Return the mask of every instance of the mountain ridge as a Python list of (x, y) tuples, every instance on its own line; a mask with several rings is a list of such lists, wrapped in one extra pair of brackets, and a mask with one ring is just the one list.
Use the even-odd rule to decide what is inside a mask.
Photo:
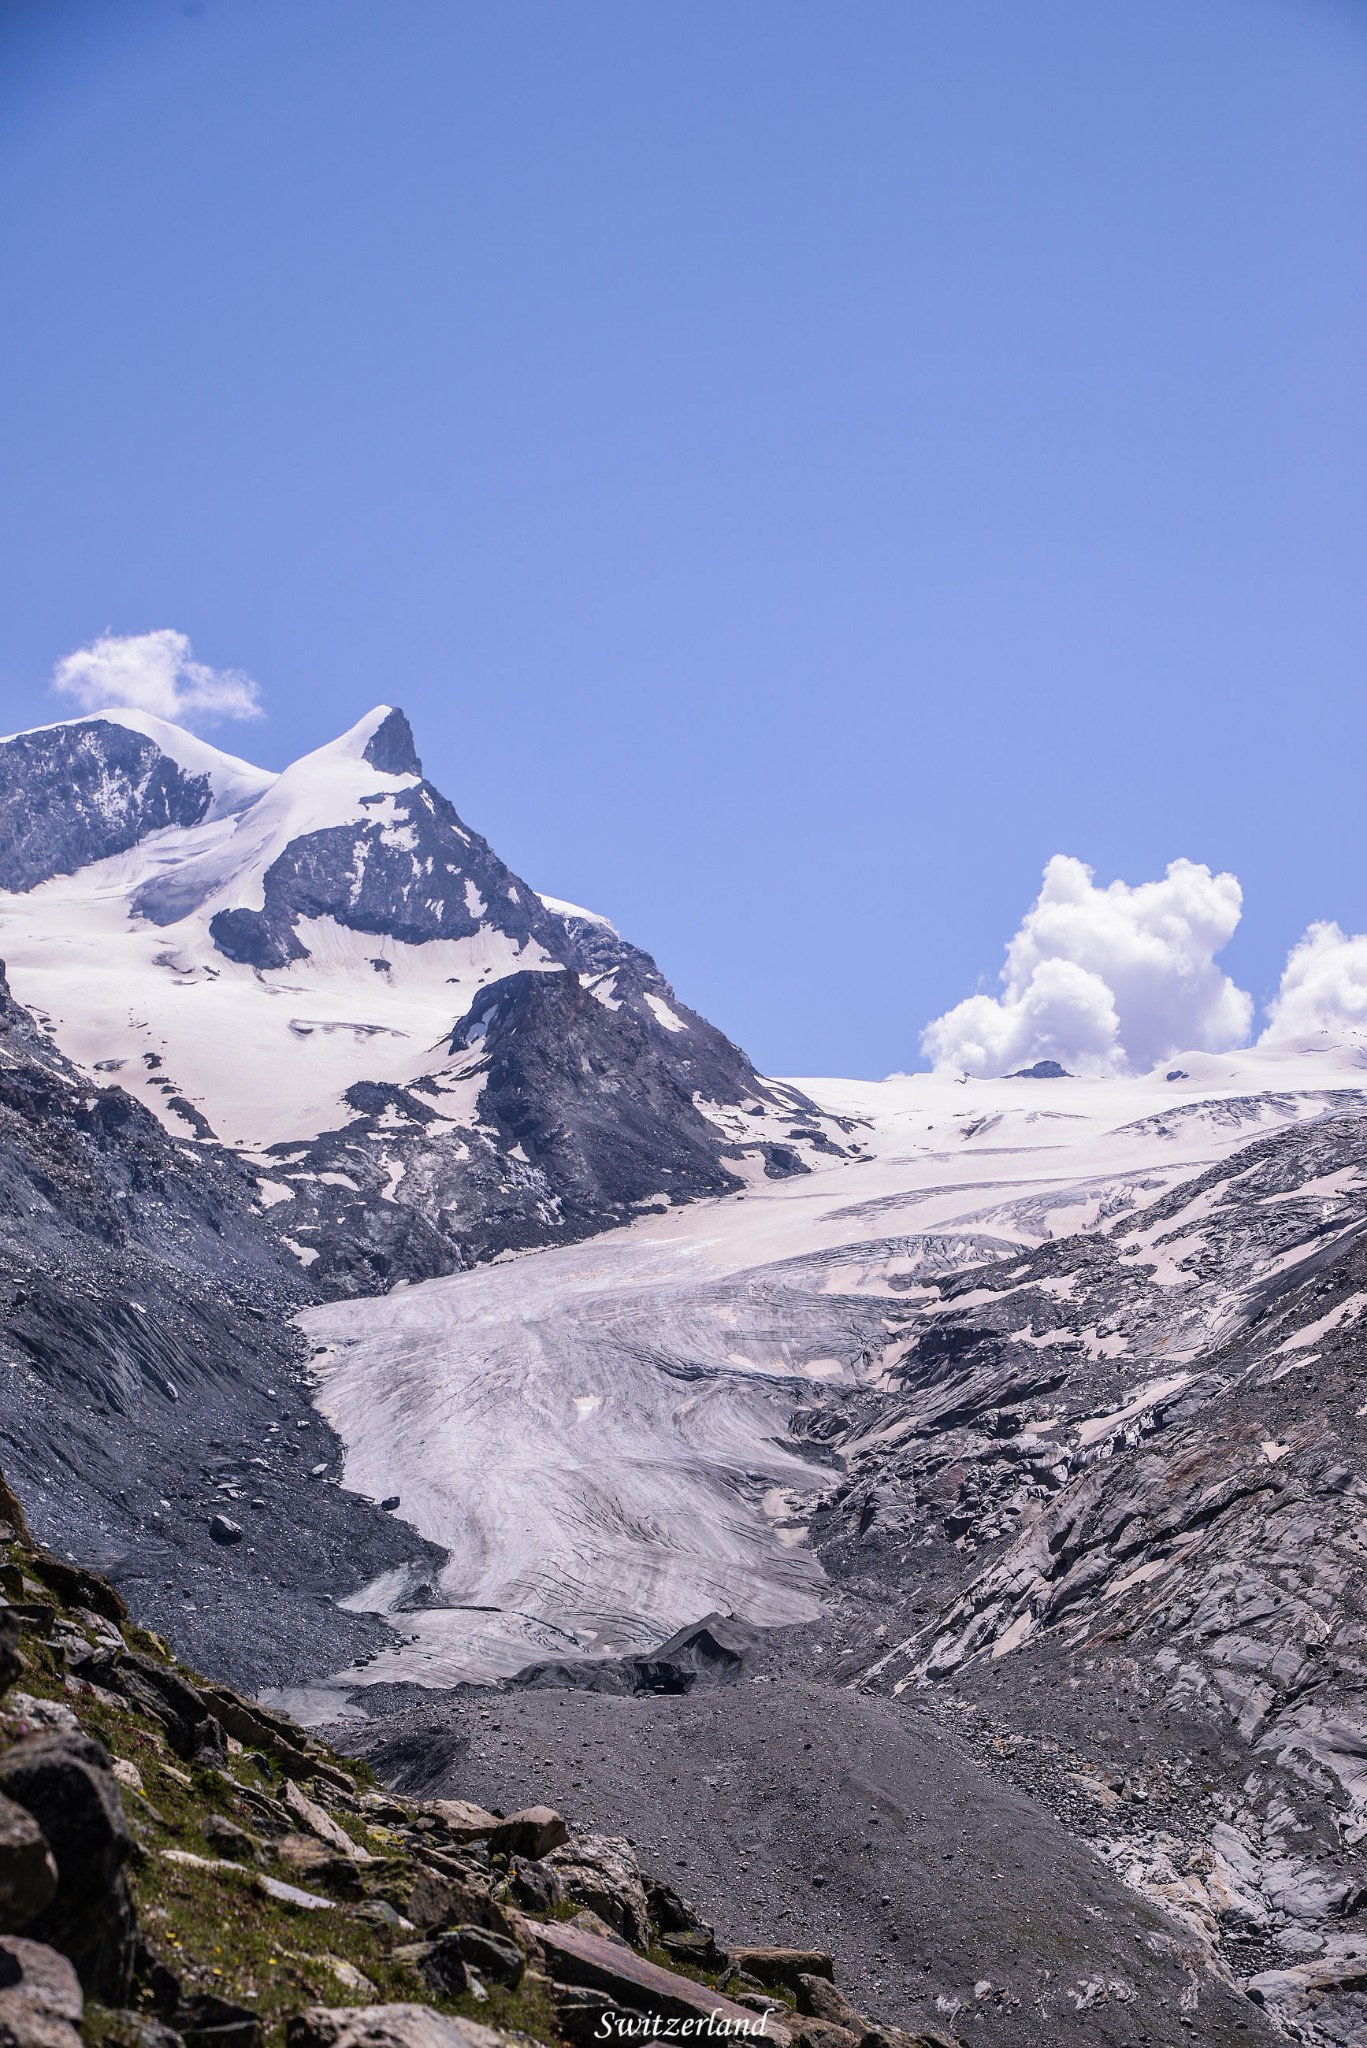
[[(592, 913), (552, 907), (509, 869), (427, 780), (403, 711), (381, 704), (334, 741), (270, 776), (149, 718), (100, 714), (0, 741), (0, 814), (13, 821), (33, 812), (42, 828), (15, 825), (0, 848), (13, 886), (0, 893), (0, 945), (19, 995), (45, 1016), (67, 1055), (95, 1079), (116, 1072), (175, 1137), (224, 1142), (262, 1166), (262, 1207), (296, 1258), (342, 1292), (431, 1276), (515, 1245), (567, 1241), (649, 1207), (740, 1187), (746, 1159), (775, 1175), (806, 1171), (811, 1155), (841, 1146), (839, 1126), (794, 1092), (763, 1080), (742, 1052), (679, 999), (652, 959)], [(500, 1032), (526, 1047), (538, 1028), (542, 1113), (512, 1132), (491, 1059), (468, 1057), (480, 997), (491, 994)], [(653, 1104), (650, 1137), (662, 1169), (652, 1178), (611, 1069), (626, 1057)], [(594, 1000), (536, 998), (527, 975), (571, 976)], [(358, 1174), (367, 1196), (359, 1207), (335, 1197)]]

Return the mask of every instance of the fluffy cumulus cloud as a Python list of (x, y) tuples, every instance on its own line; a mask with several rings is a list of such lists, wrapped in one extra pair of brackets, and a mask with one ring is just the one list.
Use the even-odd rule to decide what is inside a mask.
[(922, 1047), (937, 1069), (994, 1077), (1049, 1058), (1078, 1074), (1141, 1072), (1182, 1049), (1222, 1050), (1247, 1040), (1253, 1003), (1214, 963), (1239, 922), (1243, 898), (1236, 877), (1184, 859), (1171, 863), (1163, 879), (1132, 886), (1120, 881), (1099, 888), (1086, 864), (1058, 854), (1048, 862), (1039, 895), (1008, 947), (1001, 996), (972, 996), (932, 1022), (923, 1033)]
[(258, 686), (248, 675), (233, 669), (215, 669), (193, 659), (189, 637), (169, 628), (138, 635), (101, 637), (58, 662), (52, 681), (57, 692), (75, 699), (87, 711), (120, 707), (140, 709), (184, 725), (261, 716)]
[(1288, 956), (1278, 992), (1268, 1010), (1269, 1021), (1264, 1040), (1298, 1037), (1325, 1031), (1333, 1033), (1367, 1030), (1367, 934), (1346, 935), (1335, 921), (1314, 922)]

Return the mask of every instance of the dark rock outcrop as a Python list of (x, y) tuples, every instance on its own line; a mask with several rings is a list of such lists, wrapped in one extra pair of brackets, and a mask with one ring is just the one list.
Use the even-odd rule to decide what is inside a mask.
[(30, 1937), (56, 1949), (73, 1963), (85, 1992), (117, 2007), (127, 2002), (137, 1937), (136, 1917), (123, 1868), (134, 1848), (109, 1754), (101, 1744), (83, 1737), (48, 1735), (22, 1740), (0, 1755), (0, 1793), (33, 1816), (49, 1846), (57, 1869), (57, 1886), (49, 1903), (25, 1923)]
[(403, 711), (397, 708), (391, 710), (378, 726), (364, 749), (364, 760), (387, 774), (397, 776), (415, 775), (421, 779), (423, 772), (411, 727)]
[(633, 1695), (685, 1693), (698, 1684), (734, 1684), (742, 1677), (747, 1655), (755, 1648), (763, 1632), (730, 1616), (710, 1614), (699, 1622), (684, 1627), (649, 1653), (613, 1658), (549, 1659), (525, 1667), (506, 1682), (512, 1689), (559, 1689)]
[(206, 816), (213, 798), (208, 776), (190, 776), (148, 738), (120, 724), (96, 718), (16, 735), (0, 746), (0, 889), (25, 893), (45, 881), (130, 848), (152, 832), (173, 825), (194, 826)]
[(538, 1860), (568, 1841), (569, 1831), (563, 1816), (548, 1807), (536, 1806), (518, 1812), (499, 1822), (488, 1837), (491, 1853)]
[[(463, 824), (453, 807), (430, 783), (403, 780), (415, 770), (382, 768), (379, 772), (402, 779), (399, 789), (376, 789), (373, 818), (321, 828), (292, 839), (264, 873), (264, 907), (221, 909), (209, 923), (214, 944), (228, 958), (267, 972), (309, 955), (297, 928), (301, 919), (330, 917), (347, 929), (413, 944), (470, 937), (489, 923), (519, 943), (538, 942), (554, 953), (559, 936), (555, 920), (534, 892), (512, 874), (483, 839)], [(392, 760), (404, 755), (392, 712), (370, 741)], [(144, 912), (159, 922), (157, 895), (144, 891)], [(183, 906), (171, 895), (165, 907), (180, 916)]]
[(18, 1626), (12, 1614), (5, 1610), (0, 1610), (0, 1694), (4, 1693), (18, 1678), (24, 1668)]
[(22, 1929), (51, 1903), (57, 1888), (57, 1869), (45, 1837), (33, 1816), (7, 1796), (0, 1794), (0, 1932)]
[[(289, 1167), (291, 1198), (270, 1213), (280, 1231), (309, 1245), (311, 1283), (324, 1296), (384, 1291), (397, 1280), (437, 1277), (513, 1250), (574, 1241), (672, 1204), (733, 1192), (742, 1184), (736, 1163), (749, 1154), (775, 1179), (809, 1170), (794, 1147), (723, 1126), (698, 1104), (729, 1106), (735, 1127), (747, 1124), (747, 1106), (757, 1114), (806, 1115), (805, 1097), (756, 1075), (744, 1055), (710, 1025), (683, 1006), (647, 963), (611, 976), (618, 993), (609, 1006), (577, 972), (522, 971), (487, 987), (452, 1031), (446, 1062), (408, 1086), (361, 1082), (347, 1092), (354, 1120), (308, 1144), (277, 1147)], [(445, 1099), (478, 1083), (478, 1118), (451, 1124)], [(674, 1021), (662, 1024), (656, 1004)]]

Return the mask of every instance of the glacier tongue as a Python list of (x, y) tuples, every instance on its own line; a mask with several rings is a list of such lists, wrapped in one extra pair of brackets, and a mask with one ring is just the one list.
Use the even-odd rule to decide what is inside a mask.
[(923, 1074), (882, 1083), (801, 1082), (827, 1110), (859, 1120), (872, 1155), (642, 1221), (578, 1246), (535, 1253), (362, 1301), (307, 1310), (319, 1407), (346, 1444), (345, 1483), (375, 1498), (400, 1495), (402, 1516), (450, 1553), (445, 1571), (421, 1588), (405, 1577), (361, 1590), (352, 1604), (389, 1611), (410, 1640), (361, 1670), (335, 1674), (335, 1688), (401, 1679), (433, 1686), (497, 1677), (544, 1655), (641, 1649), (713, 1609), (765, 1624), (805, 1620), (819, 1608), (824, 1578), (805, 1541), (806, 1517), (837, 1471), (804, 1419), (883, 1375), (890, 1335), (935, 1277), (1053, 1238), (1106, 1226), (1264, 1132), (1331, 1114), (1362, 1078), (1355, 1049), (1298, 1045), (1201, 1063), (1198, 1079), (960, 1083)]

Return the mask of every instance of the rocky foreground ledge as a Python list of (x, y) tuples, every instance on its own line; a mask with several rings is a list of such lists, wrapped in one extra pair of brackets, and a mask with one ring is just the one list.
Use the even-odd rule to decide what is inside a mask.
[(131, 1624), (121, 1595), (99, 1575), (50, 1556), (32, 1541), (20, 1506), (0, 1475), (0, 2048), (266, 2048), (492, 2048), (504, 2043), (760, 2037), (780, 2048), (955, 2048), (951, 2035), (886, 2027), (859, 2014), (837, 1987), (830, 1955), (789, 1946), (725, 1948), (676, 1891), (641, 1869), (626, 1839), (573, 1834), (549, 1806), (497, 1815), (462, 1799), (408, 1800), (379, 1789), (368, 1767), (327, 1748), (285, 1717), (185, 1669), (161, 1638)]

